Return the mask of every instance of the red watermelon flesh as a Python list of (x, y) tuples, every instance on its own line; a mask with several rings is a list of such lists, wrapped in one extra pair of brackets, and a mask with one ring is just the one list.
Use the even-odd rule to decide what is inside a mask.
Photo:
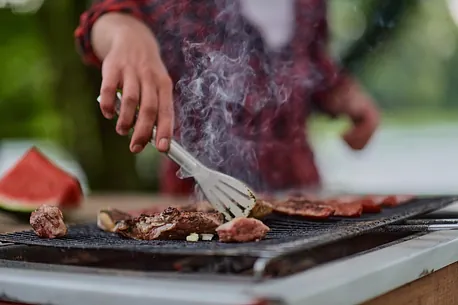
[(18, 162), (15, 166), (8, 171), (0, 181), (0, 207), (9, 210), (23, 212), (30, 212), (44, 204), (56, 206), (63, 208), (73, 208), (79, 206), (82, 200), (83, 196), (82, 190), (79, 181), (74, 177), (57, 166), (47, 158), (36, 148), (32, 147)]

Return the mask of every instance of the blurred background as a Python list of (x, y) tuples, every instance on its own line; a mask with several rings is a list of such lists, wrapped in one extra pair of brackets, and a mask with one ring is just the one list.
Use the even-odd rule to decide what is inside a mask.
[[(310, 126), (317, 157), (326, 185), (355, 191), (376, 192), (457, 193), (458, 184), (458, 1), (386, 0), (330, 0), (331, 50), (334, 57), (354, 73), (375, 98), (383, 112), (383, 124), (370, 146), (362, 152), (353, 152), (339, 139), (348, 122), (315, 116)], [(129, 152), (127, 139), (118, 136), (114, 131), (113, 124), (102, 117), (95, 99), (99, 93), (100, 76), (98, 71), (83, 65), (75, 50), (73, 36), (79, 17), (90, 1), (76, 0), (0, 0), (0, 30), (0, 174), (8, 168), (34, 143), (56, 162), (79, 177), (87, 191), (100, 192), (114, 191), (137, 192), (154, 192), (157, 188), (157, 172), (158, 156), (151, 147), (137, 157)]]

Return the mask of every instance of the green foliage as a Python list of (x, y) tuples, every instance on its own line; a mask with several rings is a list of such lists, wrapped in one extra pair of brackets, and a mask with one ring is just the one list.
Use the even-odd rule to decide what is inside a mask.
[[(368, 89), (375, 97), (383, 109), (391, 112), (406, 109), (413, 111), (423, 108), (434, 110), (438, 113), (445, 108), (458, 108), (458, 90), (455, 82), (449, 80), (458, 78), (458, 54), (457, 50), (458, 34), (458, 27), (452, 20), (445, 1), (418, 1), (417, 8), (412, 8), (404, 17), (402, 25), (390, 42), (384, 45), (365, 61), (363, 67), (357, 74)], [(334, 0), (331, 17), (334, 21), (332, 29), (333, 39), (332, 49), (335, 57), (357, 39), (360, 32), (361, 19), (367, 18), (362, 11), (355, 8), (351, 3), (362, 1), (346, 1)], [(398, 23), (386, 26), (400, 26)], [(368, 5), (375, 1), (366, 1)]]
[(0, 10), (0, 20), (1, 25), (0, 36), (2, 42), (0, 46), (0, 57), (2, 61), (0, 77), (0, 138), (36, 137), (56, 139), (61, 136), (59, 130), (60, 123), (59, 115), (50, 102), (49, 97), (52, 90), (50, 86), (53, 74), (43, 43), (37, 30), (37, 21), (35, 17), (29, 15), (21, 16), (13, 15), (9, 10)]

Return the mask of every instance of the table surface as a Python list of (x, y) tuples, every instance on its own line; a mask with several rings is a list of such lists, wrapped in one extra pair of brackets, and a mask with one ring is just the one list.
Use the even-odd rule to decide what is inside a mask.
[(456, 288), (458, 284), (458, 263), (455, 263), (430, 274), (424, 277), (385, 294), (363, 304), (361, 305), (383, 305), (387, 304), (394, 305), (458, 305), (458, 291)]

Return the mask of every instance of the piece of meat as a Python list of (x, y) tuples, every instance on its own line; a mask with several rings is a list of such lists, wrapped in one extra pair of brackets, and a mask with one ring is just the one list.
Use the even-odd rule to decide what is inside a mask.
[(221, 214), (217, 213), (189, 212), (182, 212), (175, 208), (169, 207), (161, 213), (154, 215), (142, 215), (138, 217), (118, 222), (113, 231), (125, 237), (141, 240), (156, 240), (160, 239), (169, 240), (177, 240), (184, 239), (192, 233), (203, 234), (214, 234), (217, 227), (223, 223), (223, 218)]
[(252, 217), (257, 219), (261, 219), (271, 214), (273, 210), (273, 207), (271, 203), (267, 201), (260, 199), (256, 199), (256, 203), (249, 215), (249, 217)]
[(362, 212), (365, 213), (379, 213), (381, 210), (381, 206), (380, 204), (384, 197), (381, 200), (375, 196), (366, 196), (346, 195), (342, 195), (344, 196), (339, 196), (330, 198), (329, 200), (341, 203), (342, 204), (354, 203), (356, 207), (358, 204), (362, 205)]
[[(251, 212), (249, 216), (255, 218), (259, 219), (263, 218), (272, 213), (272, 205), (267, 201), (260, 199), (256, 199), (256, 203)], [(199, 212), (214, 213), (218, 213), (208, 201), (201, 201), (196, 204), (190, 205), (196, 207), (195, 210)], [(184, 211), (194, 211), (194, 210), (192, 209), (188, 209), (178, 208), (179, 210)]]
[(385, 207), (394, 207), (406, 202), (414, 198), (414, 196), (410, 195), (390, 195), (392, 196), (388, 196), (382, 201), (381, 205)]
[(344, 203), (340, 202), (336, 200), (330, 200), (328, 201), (323, 201), (318, 203), (324, 206), (328, 206), (334, 209), (334, 211), (333, 216), (348, 217), (360, 217), (363, 211), (363, 206), (360, 202), (356, 201)]
[(107, 208), (99, 211), (97, 218), (97, 226), (101, 229), (108, 232), (113, 232), (116, 225), (119, 221), (127, 220), (133, 218), (134, 216), (132, 215), (116, 209), (111, 208)]
[(67, 226), (65, 225), (63, 215), (59, 208), (55, 206), (43, 205), (31, 213), (30, 220), (30, 224), (37, 235), (42, 238), (51, 238), (64, 237), (67, 233)]
[(291, 200), (282, 201), (273, 203), (273, 211), (278, 213), (283, 214), (294, 216), (300, 216), (308, 218), (319, 219), (325, 219), (333, 215), (335, 210), (333, 207), (307, 201), (304, 202)]
[(184, 204), (157, 204), (145, 209), (129, 211), (128, 213), (133, 216), (137, 217), (141, 215), (154, 215), (160, 213), (169, 207), (173, 207), (181, 211), (181, 210), (188, 211), (196, 211), (197, 209), (195, 205), (196, 204), (191, 204), (188, 203)]
[(380, 206), (384, 200), (385, 200), (387, 196), (385, 195), (367, 195), (362, 198), (364, 199), (368, 199), (373, 201), (374, 203), (375, 204)]
[(363, 197), (363, 198), (357, 201), (358, 202), (362, 205), (363, 209), (363, 213), (380, 213), (382, 209), (380, 204), (379, 204), (375, 201), (369, 197)]
[(265, 237), (270, 228), (260, 221), (256, 219), (252, 218), (248, 218), (240, 217), (232, 220), (219, 226), (216, 230), (217, 233), (221, 242), (244, 242), (259, 241)]

